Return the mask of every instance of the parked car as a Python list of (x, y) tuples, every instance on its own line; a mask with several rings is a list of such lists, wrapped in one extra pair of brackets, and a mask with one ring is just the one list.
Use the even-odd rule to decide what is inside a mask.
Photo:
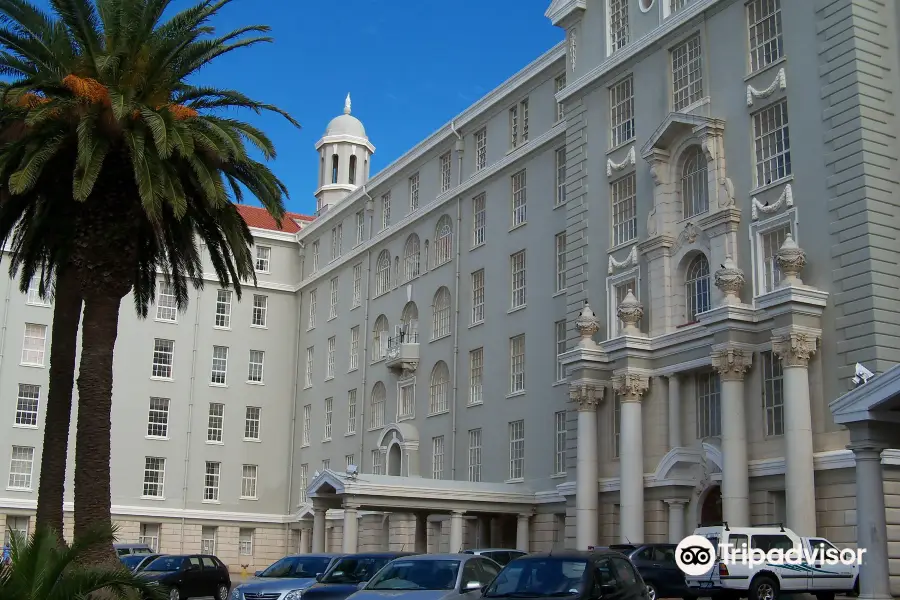
[(276, 599), (292, 591), (302, 590), (316, 583), (316, 576), (321, 576), (343, 555), (337, 554), (306, 554), (288, 556), (279, 560), (264, 570), (256, 572), (254, 578), (234, 588), (231, 593), (232, 600), (271, 600)]
[(485, 549), (477, 549), (463, 550), (463, 553), (484, 556), (492, 560), (502, 566), (504, 566), (514, 559), (528, 554), (518, 550), (495, 548), (487, 548)]
[(230, 576), (227, 567), (216, 556), (203, 554), (160, 556), (137, 574), (153, 583), (167, 589), (169, 600), (182, 600), (204, 596), (212, 596), (216, 600), (227, 600), (231, 584)]
[(686, 600), (694, 600), (698, 595), (691, 591), (686, 582), (684, 574), (675, 562), (676, 545), (658, 543), (640, 545), (622, 544), (610, 545), (610, 549), (618, 551), (626, 555), (637, 569), (648, 588), (650, 600), (657, 600), (657, 598), (682, 598)]
[(393, 560), (380, 571), (359, 591), (352, 596), (351, 600), (461, 600), (467, 598), (479, 598), (482, 589), (498, 575), (502, 568), (490, 558), (472, 554), (460, 553), (456, 554), (428, 554), (405, 557)]
[(162, 555), (154, 553), (152, 554), (135, 554), (123, 555), (119, 557), (121, 562), (134, 573), (136, 573), (140, 571)]
[(293, 590), (279, 600), (300, 600), (302, 595), (302, 600), (344, 600), (356, 592), (388, 563), (397, 558), (412, 556), (415, 553), (399, 552), (384, 552), (380, 553), (359, 553), (342, 557), (336, 561), (324, 575), (316, 578), (317, 582), (304, 590), (300, 589)]
[(114, 548), (118, 556), (123, 556), (135, 554), (154, 554), (154, 550), (147, 544), (133, 544), (124, 543), (120, 544), (114, 544)]
[(649, 600), (648, 589), (637, 570), (623, 554), (606, 548), (592, 551), (581, 551), (567, 550), (529, 555), (515, 559), (505, 566), (498, 576), (487, 586), (482, 595), (483, 599), (500, 598), (533, 599), (552, 598), (566, 598), (572, 600)]

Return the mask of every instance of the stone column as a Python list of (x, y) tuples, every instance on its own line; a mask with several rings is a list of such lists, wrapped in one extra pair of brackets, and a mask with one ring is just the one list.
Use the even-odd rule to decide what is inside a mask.
[(604, 388), (578, 384), (570, 386), (570, 399), (577, 404), (577, 445), (576, 468), (576, 550), (587, 550), (589, 546), (597, 546), (599, 542), (599, 522), (598, 518), (599, 492), (598, 430), (597, 411), (598, 405), (603, 396)]
[(749, 351), (726, 345), (719, 348), (713, 347), (712, 366), (718, 372), (721, 383), (721, 438), (723, 458), (722, 479), (722, 494), (723, 518), (731, 526), (746, 527), (750, 525), (749, 496), (749, 473), (745, 407), (743, 388), (744, 374), (751, 367), (752, 355)]
[(298, 550), (300, 554), (305, 554), (310, 552), (310, 534), (311, 532), (309, 528), (301, 528), (300, 533), (300, 537), (299, 546)]
[(685, 536), (684, 532), (685, 518), (685, 506), (688, 500), (682, 499), (666, 499), (665, 502), (668, 506), (668, 531), (669, 543), (674, 544), (678, 544)]
[(681, 430), (681, 377), (676, 373), (667, 376), (668, 386), (668, 444), (670, 449), (682, 447)]
[(424, 513), (415, 513), (415, 526), (414, 551), (418, 553), (428, 553), (428, 515)]
[(863, 600), (886, 600), (891, 598), (890, 585), (886, 521), (881, 453), (885, 446), (872, 443), (861, 442), (847, 446), (854, 452), (856, 462), (857, 518), (857, 548), (866, 549), (859, 574), (860, 594), (859, 598)]
[(463, 543), (463, 517), (464, 511), (452, 511), (450, 518), (449, 553), (456, 553), (461, 551)]
[(349, 554), (353, 554), (357, 552), (358, 540), (358, 506), (350, 504), (344, 504), (343, 534), (343, 543), (342, 548), (344, 553)]
[(614, 376), (612, 384), (615, 392), (619, 394), (621, 403), (619, 435), (620, 443), (620, 538), (623, 543), (640, 543), (644, 541), (644, 479), (641, 396), (649, 389), (649, 378), (645, 375), (630, 370)]
[(313, 534), (312, 547), (312, 553), (320, 553), (325, 552), (326, 516), (326, 509), (322, 508), (314, 508)]
[(516, 549), (525, 552), (530, 552), (530, 523), (531, 515), (523, 513), (518, 515), (517, 520), (517, 528)]

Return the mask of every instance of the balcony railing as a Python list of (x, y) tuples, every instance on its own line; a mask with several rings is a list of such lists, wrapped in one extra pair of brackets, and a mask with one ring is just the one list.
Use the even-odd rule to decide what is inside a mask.
[(392, 351), (398, 354), (402, 344), (418, 344), (418, 332), (412, 332), (410, 333), (401, 333), (395, 336), (388, 338), (388, 357), (391, 357)]
[(412, 374), (416, 369), (419, 359), (418, 332), (411, 332), (409, 333), (400, 333), (392, 337), (388, 338), (387, 359), (387, 364), (388, 368), (406, 374)]

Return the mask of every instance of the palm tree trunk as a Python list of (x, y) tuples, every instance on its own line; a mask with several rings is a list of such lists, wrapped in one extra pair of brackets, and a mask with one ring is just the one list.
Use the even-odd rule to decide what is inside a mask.
[[(110, 483), (112, 387), (113, 379), (113, 359), (121, 300), (114, 292), (97, 288), (85, 291), (84, 319), (82, 331), (82, 349), (78, 380), (79, 408), (77, 417), (75, 489), (74, 499), (76, 540), (96, 526), (108, 526), (111, 521), (111, 487)], [(85, 553), (84, 562), (94, 564), (115, 563), (117, 559), (111, 544), (107, 542), (92, 547)]]
[(78, 328), (81, 317), (82, 301), (80, 283), (73, 267), (65, 266), (57, 272), (50, 356), (49, 380), (36, 517), (36, 529), (47, 528), (53, 530), (60, 544), (65, 544), (63, 533), (63, 506), (71, 415)]

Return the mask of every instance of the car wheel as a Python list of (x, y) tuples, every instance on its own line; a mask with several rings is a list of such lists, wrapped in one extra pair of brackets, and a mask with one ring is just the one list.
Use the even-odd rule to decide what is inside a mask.
[(646, 585), (649, 600), (657, 600), (657, 590), (654, 584), (647, 582)]
[(228, 595), (229, 591), (228, 586), (222, 584), (217, 585), (216, 600), (228, 600)]
[(169, 592), (169, 600), (182, 600), (181, 597), (179, 589), (176, 587), (172, 587)]
[(777, 582), (771, 577), (767, 575), (763, 575), (754, 579), (750, 587), (749, 600), (776, 600), (779, 591)]

